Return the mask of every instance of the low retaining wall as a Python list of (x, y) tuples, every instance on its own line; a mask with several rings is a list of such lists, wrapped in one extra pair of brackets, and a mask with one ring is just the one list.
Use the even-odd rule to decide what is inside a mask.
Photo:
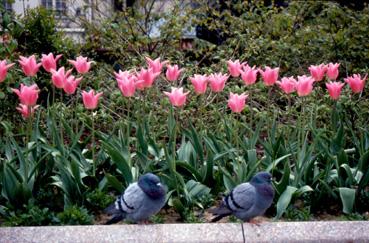
[(197, 242), (211, 243), (220, 242), (369, 242), (369, 221), (352, 221), (348, 222), (344, 221), (321, 221), (317, 222), (270, 222), (262, 223), (260, 226), (248, 224), (227, 223), (201, 224), (167, 224), (145, 225), (120, 225), (104, 226), (100, 225), (84, 226), (67, 226), (27, 227), (6, 227), (0, 228), (0, 242), (15, 242), (19, 243), (28, 242), (131, 242), (184, 242), (188, 243)]

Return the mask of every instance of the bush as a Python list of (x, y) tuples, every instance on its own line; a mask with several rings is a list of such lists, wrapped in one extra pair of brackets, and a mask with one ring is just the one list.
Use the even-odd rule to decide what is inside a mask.
[(93, 218), (89, 213), (87, 209), (83, 207), (73, 206), (72, 206), (65, 209), (64, 212), (58, 213), (57, 216), (58, 222), (63, 225), (87, 225), (92, 224), (93, 220)]

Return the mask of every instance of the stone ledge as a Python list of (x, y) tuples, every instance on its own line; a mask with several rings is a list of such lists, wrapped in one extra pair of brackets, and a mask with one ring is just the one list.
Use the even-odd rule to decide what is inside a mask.
[(234, 223), (222, 224), (224, 223), (212, 224), (168, 224), (146, 225), (120, 225), (104, 226), (100, 225), (82, 226), (57, 226), (35, 227), (6, 227), (0, 228), (0, 242), (90, 242), (184, 242), (188, 243), (197, 242), (209, 243), (218, 242), (244, 242), (244, 237), (246, 242), (369, 242), (369, 221), (318, 221), (313, 222), (273, 222), (263, 223), (259, 226), (247, 224), (243, 224), (243, 233), (241, 224)]

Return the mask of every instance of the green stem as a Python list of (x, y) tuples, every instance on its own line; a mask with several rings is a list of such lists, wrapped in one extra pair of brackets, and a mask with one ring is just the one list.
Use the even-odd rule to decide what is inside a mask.
[[(63, 132), (63, 128), (62, 119), (63, 119), (61, 115), (60, 116), (60, 123), (59, 121), (60, 127), (60, 135), (61, 143), (64, 144)], [(63, 91), (61, 91), (60, 98), (60, 105), (62, 106), (63, 104)], [(61, 107), (60, 107), (61, 110), (63, 108)]]
[(55, 87), (56, 86), (52, 85), (52, 105), (54, 105), (55, 100), (55, 96), (56, 90), (55, 92)]
[(94, 113), (92, 110), (92, 152), (93, 168), (93, 174), (94, 178), (96, 174), (96, 168), (95, 151), (95, 130)]
[(76, 95), (74, 100), (74, 104), (72, 110), (73, 110), (73, 114), (74, 118), (73, 116), (74, 120), (73, 118), (75, 125), (75, 132), (77, 135), (78, 131), (78, 123), (77, 112), (78, 100), (78, 96)]
[(129, 141), (130, 133), (130, 119), (131, 113), (130, 115), (131, 111), (130, 113), (131, 107), (131, 99), (132, 98), (128, 97), (127, 106), (127, 138)]
[(27, 134), (26, 147), (28, 147), (29, 142), (30, 144), (32, 129), (32, 112), (31, 114), (32, 108), (29, 106), (27, 106), (29, 116), (27, 122)]

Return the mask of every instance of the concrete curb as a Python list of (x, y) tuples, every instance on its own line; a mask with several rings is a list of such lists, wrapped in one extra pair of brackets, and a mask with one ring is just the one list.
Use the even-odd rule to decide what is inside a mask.
[(104, 226), (100, 225), (84, 226), (71, 226), (21, 227), (8, 227), (0, 228), (0, 242), (74, 242), (156, 242), (184, 242), (188, 243), (197, 242), (209, 243), (212, 242), (369, 242), (369, 221), (317, 221), (313, 222), (283, 222), (263, 223), (259, 226), (248, 224), (243, 224), (231, 223), (225, 224), (221, 223), (217, 224), (168, 224), (146, 225), (122, 225)]

